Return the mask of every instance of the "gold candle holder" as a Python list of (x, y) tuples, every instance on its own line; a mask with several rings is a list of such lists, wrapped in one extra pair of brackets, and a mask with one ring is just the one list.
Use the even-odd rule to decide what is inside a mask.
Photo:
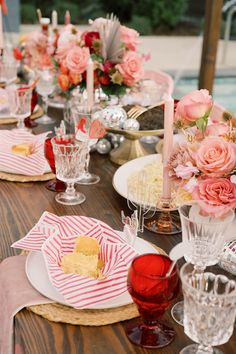
[(176, 210), (175, 205), (172, 204), (172, 200), (171, 199), (167, 199), (161, 198), (161, 199), (157, 206), (158, 211), (156, 213), (153, 217), (145, 221), (145, 228), (152, 232), (159, 234), (169, 235), (173, 235), (177, 234), (181, 232), (181, 226), (179, 218), (172, 214), (171, 212)]

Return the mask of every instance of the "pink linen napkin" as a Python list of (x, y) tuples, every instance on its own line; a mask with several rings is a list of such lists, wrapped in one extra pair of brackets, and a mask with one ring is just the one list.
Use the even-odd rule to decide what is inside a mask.
[[(44, 156), (44, 142), (49, 132), (37, 135), (34, 135), (26, 131), (19, 130), (15, 129), (10, 131), (8, 130), (4, 130), (0, 131), (0, 171), (10, 173), (21, 174), (29, 176), (41, 175), (50, 170), (46, 159)], [(24, 156), (13, 154), (11, 150), (13, 145), (22, 144), (25, 143), (32, 144), (33, 148), (33, 153), (28, 156)]]
[(0, 354), (10, 354), (14, 353), (13, 346), (13, 324), (14, 316), (22, 309), (27, 306), (51, 303), (53, 302), (39, 293), (32, 287), (27, 278), (25, 271), (25, 266), (26, 256), (14, 256), (4, 259), (0, 265), (0, 316), (1, 320), (0, 333)]

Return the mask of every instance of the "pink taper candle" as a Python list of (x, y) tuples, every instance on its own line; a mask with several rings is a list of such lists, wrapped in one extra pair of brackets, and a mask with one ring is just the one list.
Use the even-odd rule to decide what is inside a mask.
[(69, 10), (66, 10), (64, 21), (65, 25), (67, 25), (71, 23), (71, 18)]
[(166, 96), (165, 99), (164, 120), (164, 134), (163, 155), (163, 181), (162, 196), (162, 200), (170, 201), (171, 197), (171, 181), (169, 175), (169, 171), (167, 165), (167, 163), (171, 154), (173, 145), (173, 130), (174, 108), (174, 101), (172, 97), (170, 96)]
[(87, 100), (88, 110), (91, 110), (93, 106), (94, 102), (94, 65), (92, 60), (90, 56), (88, 61), (87, 68), (86, 82), (87, 96)]

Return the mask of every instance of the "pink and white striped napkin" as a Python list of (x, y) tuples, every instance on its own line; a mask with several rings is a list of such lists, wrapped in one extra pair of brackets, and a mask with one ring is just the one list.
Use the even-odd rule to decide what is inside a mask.
[[(44, 156), (44, 142), (49, 132), (37, 135), (34, 135), (26, 131), (18, 130), (0, 130), (0, 171), (9, 173), (20, 174), (24, 175), (29, 176), (41, 175), (50, 170), (48, 163)], [(25, 143), (33, 145), (33, 153), (28, 156), (24, 156), (13, 154), (11, 150), (13, 145), (21, 144), (25, 144)]]
[[(127, 290), (127, 275), (128, 269), (133, 259), (137, 254), (135, 250), (122, 239), (117, 232), (104, 223), (95, 219), (83, 216), (66, 216), (60, 217), (50, 213), (44, 212), (38, 223), (32, 229), (24, 238), (14, 243), (12, 247), (30, 250), (42, 251), (48, 271), (49, 277), (51, 282), (63, 296), (65, 300), (72, 306), (76, 308), (87, 308), (117, 296), (121, 294)], [(106, 279), (94, 279), (74, 274), (64, 274), (60, 266), (61, 260), (64, 254), (73, 251), (75, 238), (80, 234), (84, 234), (97, 239), (100, 245), (100, 253), (99, 257), (105, 261), (105, 265), (102, 271)]]

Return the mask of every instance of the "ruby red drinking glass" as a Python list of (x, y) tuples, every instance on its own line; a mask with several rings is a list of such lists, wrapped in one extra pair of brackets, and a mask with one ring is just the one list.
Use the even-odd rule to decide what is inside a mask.
[[(53, 173), (56, 174), (55, 166), (55, 162), (52, 144), (51, 142), (51, 138), (47, 138), (45, 141), (44, 148), (44, 152), (45, 158), (46, 158)], [(60, 180), (56, 178), (50, 181), (46, 184), (46, 188), (51, 191), (58, 192), (64, 192), (66, 189), (66, 184), (62, 181), (60, 181)]]
[(156, 254), (145, 254), (135, 258), (132, 263), (128, 273), (128, 280), (127, 282), (128, 290), (135, 304), (137, 305), (141, 318), (134, 319), (127, 323), (125, 330), (130, 341), (134, 344), (149, 348), (160, 348), (166, 346), (174, 339), (175, 333), (172, 327), (160, 320), (172, 301), (177, 295), (179, 291), (180, 283), (177, 267), (175, 266), (170, 275), (167, 274), (168, 271), (172, 262), (167, 256)]

